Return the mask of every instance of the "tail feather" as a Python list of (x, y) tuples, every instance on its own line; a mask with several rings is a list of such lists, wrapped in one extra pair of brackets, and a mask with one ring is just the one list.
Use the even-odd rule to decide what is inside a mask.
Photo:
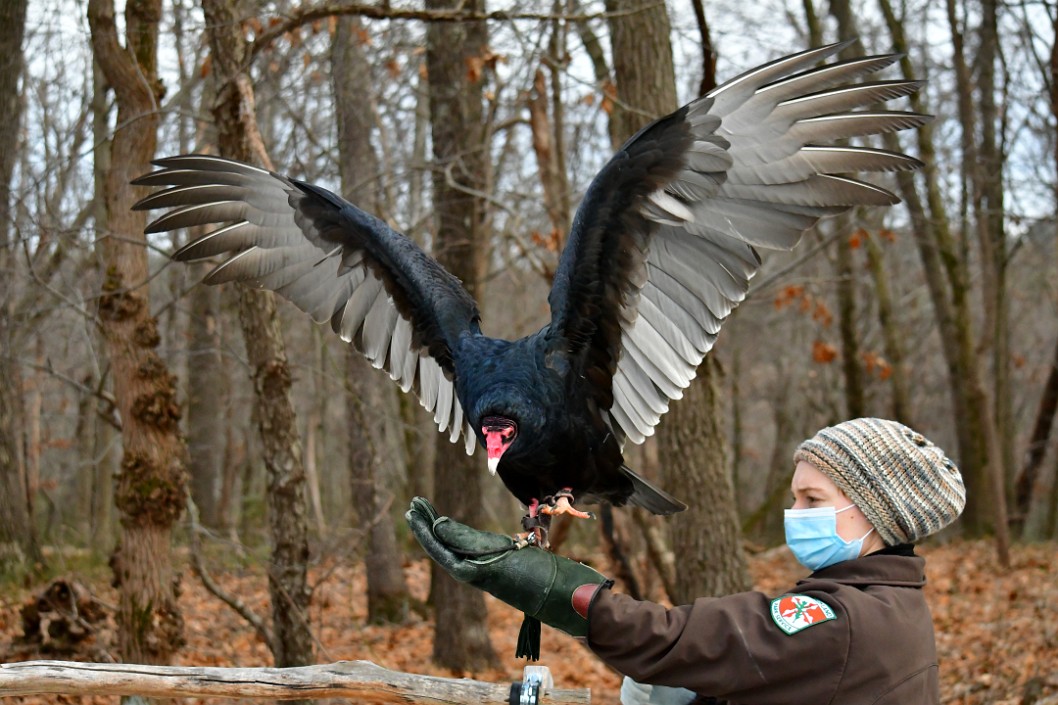
[(621, 471), (633, 484), (634, 490), (629, 499), (631, 503), (657, 515), (671, 515), (687, 509), (687, 505), (649, 482), (627, 466), (622, 466)]

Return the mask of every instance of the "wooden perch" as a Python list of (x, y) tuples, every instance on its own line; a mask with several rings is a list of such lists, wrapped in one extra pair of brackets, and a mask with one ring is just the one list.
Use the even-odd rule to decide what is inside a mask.
[[(150, 697), (197, 697), (266, 698), (280, 700), (344, 697), (370, 703), (438, 703), (465, 704), (508, 703), (511, 685), (411, 674), (388, 670), (368, 661), (340, 661), (332, 664), (292, 668), (238, 668), (153, 666), (130, 664), (107, 664), (53, 661), (27, 661), (0, 664), (0, 696), (47, 694), (110, 695), (138, 695)], [(590, 703), (590, 690), (548, 689), (540, 700), (541, 705), (581, 705)]]

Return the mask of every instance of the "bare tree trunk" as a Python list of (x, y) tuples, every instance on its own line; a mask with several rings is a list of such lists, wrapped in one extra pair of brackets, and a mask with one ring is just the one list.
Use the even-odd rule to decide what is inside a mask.
[[(88, 391), (80, 393), (77, 404), (77, 420), (74, 436), (77, 451), (72, 470), (76, 481), (76, 494), (75, 509), (78, 519), (75, 528), (80, 535), (82, 546), (96, 548), (93, 537), (97, 520), (94, 510), (94, 500), (96, 493), (96, 467), (99, 460), (95, 455), (97, 426), (103, 422), (98, 411), (99, 399)], [(81, 381), (86, 390), (92, 390), (96, 384), (90, 375), (86, 375)]]
[[(485, 202), (467, 190), (483, 191), (486, 162), (483, 119), (481, 74), (475, 84), (468, 74), (468, 61), (481, 58), (487, 45), (487, 28), (483, 22), (433, 23), (427, 27), (427, 63), (433, 148), (433, 185), (436, 234), (434, 254), (442, 265), (461, 280), (472, 296), (479, 293), (484, 274), (488, 243), (484, 235)], [(488, 635), (483, 593), (450, 579), (433, 565), (431, 584), (436, 617), (433, 659), (437, 664), (456, 669), (475, 670), (497, 663)], [(460, 445), (449, 443), (447, 437), (438, 435), (434, 492), (439, 506), (471, 527), (481, 525), (485, 517), (482, 505), (483, 461), (468, 459)], [(428, 0), (425, 7), (436, 10), (458, 7), (481, 10), (482, 0)]]
[[(23, 67), (23, 48), (28, 0), (9, 0), (0, 6), (0, 82), (0, 180), (0, 245), (5, 259), (10, 256), (9, 248), (11, 247), (10, 228), (14, 221), (11, 212), (11, 184), (18, 148), (22, 101), (18, 89)], [(8, 271), (4, 268), (5, 279)]]
[(806, 26), (808, 32), (807, 43), (808, 47), (815, 47), (823, 44), (823, 37), (822, 24), (814, 5), (813, 0), (802, 0), (802, 6), (805, 14)]
[[(306, 424), (305, 453), (305, 460), (304, 464), (309, 502), (316, 532), (320, 535), (325, 534), (327, 529), (320, 488), (319, 458), (325, 446), (326, 429), (324, 427), (326, 396), (321, 390), (322, 385), (316, 384), (313, 390), (319, 405), (324, 410), (314, 409), (310, 411)], [(313, 378), (319, 378), (323, 376), (321, 372), (313, 372)]]
[(238, 546), (238, 530), (241, 513), (240, 499), (242, 495), (242, 474), (247, 465), (247, 447), (241, 430), (228, 423), (225, 430), (225, 448), (223, 464), (223, 473), (217, 508), (218, 528), (222, 535)]
[[(91, 534), (91, 547), (101, 553), (113, 545), (115, 537), (114, 484), (113, 479), (120, 465), (118, 449), (118, 430), (109, 423), (102, 423), (97, 419), (90, 449), (92, 461)], [(98, 60), (93, 57), (93, 94), (91, 102), (93, 141), (93, 192), (92, 219), (98, 228), (107, 221), (107, 208), (105, 195), (106, 177), (111, 167), (111, 142), (108, 93), (109, 85)], [(104, 337), (98, 327), (93, 331), (97, 347), (105, 348)], [(93, 407), (98, 415), (109, 414), (100, 401), (93, 401)], [(108, 381), (106, 376), (97, 383), (98, 388), (105, 389)]]
[[(350, 345), (346, 367), (349, 389), (347, 407), (352, 497), (361, 528), (367, 531), (366, 567), (369, 623), (399, 622), (405, 618), (409, 604), (409, 595), (399, 560), (392, 511), (394, 494), (391, 480), (401, 474), (404, 452), (392, 428), (400, 422), (397, 388), (384, 374), (373, 369), (363, 356)], [(377, 211), (378, 200), (372, 186), (379, 183), (379, 164), (371, 144), (374, 122), (370, 105), (372, 91), (370, 70), (360, 39), (362, 24), (358, 17), (339, 18), (331, 49), (332, 77), (338, 123), (339, 162), (344, 196), (369, 211)]]
[[(308, 584), (308, 562), (309, 558), (306, 485), (302, 450), (291, 393), (292, 378), (273, 293), (238, 287), (239, 314), (255, 391), (257, 421), (268, 479), (267, 495), (271, 551), (269, 582), (274, 641), (271, 645), (276, 667), (307, 666), (315, 661), (309, 618), (311, 591)], [(221, 155), (271, 168), (257, 125), (253, 89), (246, 71), (247, 48), (233, 0), (202, 0), (217, 83), (217, 101), (213, 109)]]
[[(220, 346), (219, 323), (220, 289), (208, 286), (194, 286), (190, 292), (189, 369), (194, 371), (187, 378), (187, 436), (190, 461), (189, 465), (192, 496), (204, 526), (215, 528), (218, 522), (217, 511), (218, 494), (225, 448), (225, 419), (228, 411), (225, 398), (226, 384)], [(203, 272), (203, 268), (196, 264), (193, 271), (196, 275)]]
[(5, 508), (0, 513), (0, 578), (19, 579), (31, 566), (37, 549), (27, 507), (27, 488), (17, 452), (16, 420), (14, 402), (16, 391), (14, 369), (5, 359), (0, 367), (3, 381), (0, 385), (0, 504)]
[[(533, 149), (538, 164), (545, 207), (553, 229), (546, 239), (555, 252), (560, 252), (570, 225), (572, 207), (565, 161), (564, 125), (564, 109), (561, 92), (561, 68), (565, 51), (565, 26), (557, 21), (552, 24), (547, 55), (542, 63), (550, 68), (550, 82), (546, 77), (543, 68), (537, 69), (527, 102)], [(561, 12), (562, 8), (557, 1), (553, 7), (556, 12)]]
[[(1051, 365), (1038, 408), (1025, 462), (1015, 485), (1015, 515), (1024, 518), (1022, 538), (1040, 540), (1052, 536), (1058, 510), (1056, 486), (1058, 471), (1053, 462), (1041, 473), (1041, 468), (1051, 436), (1055, 415), (1058, 410), (1058, 341), (1056, 341)], [(1045, 70), (1045, 84), (1050, 87), (1049, 104), (1052, 118), (1058, 121), (1058, 16), (1052, 18), (1053, 40), (1049, 60)], [(1058, 142), (1051, 156), (1054, 164), (1058, 166)], [(1058, 206), (1058, 185), (1054, 195)]]
[(692, 0), (692, 3), (701, 40), (702, 62), (703, 70), (702, 79), (699, 85), (698, 95), (704, 95), (717, 86), (716, 73), (717, 54), (712, 42), (710, 29), (706, 18), (703, 4), (701, 0)]
[(955, 0), (946, 0), (946, 11), (953, 47), (952, 62), (956, 85), (956, 101), (960, 126), (960, 147), (959, 212), (958, 231), (963, 234), (964, 241), (970, 230), (968, 215), (970, 201), (974, 200), (969, 194), (970, 187), (980, 180), (971, 173), (978, 167), (976, 136), (977, 132), (977, 117), (973, 109), (973, 97), (971, 71), (966, 55), (964, 34), (958, 18), (959, 3)]
[(253, 371), (255, 398), (258, 404), (257, 419), (268, 480), (267, 498), (271, 554), (268, 573), (274, 640), (271, 646), (276, 666), (283, 667), (310, 665), (315, 661), (309, 618), (311, 591), (308, 585), (308, 565), (309, 561), (306, 480), (302, 462), (302, 451), (290, 389), (292, 379), (280, 328), (274, 295), (242, 289), (239, 298), (239, 313), (244, 335), (249, 366)]
[[(97, 399), (91, 393), (83, 392), (77, 398), (77, 420), (73, 437), (77, 451), (72, 473), (76, 479), (76, 499), (74, 504), (77, 515), (76, 530), (84, 540), (84, 545), (88, 547), (92, 528), (92, 501), (94, 478), (93, 440), (98, 420), (96, 413)], [(93, 381), (91, 375), (87, 375), (81, 380), (86, 389), (93, 389)]]
[(731, 369), (728, 375), (730, 384), (728, 391), (730, 401), (731, 425), (730, 447), (729, 445), (731, 482), (733, 487), (736, 511), (740, 517), (747, 508), (743, 480), (743, 461), (746, 448), (744, 444), (745, 426), (743, 411), (746, 401), (743, 397), (740, 376), (742, 372), (742, 338), (736, 329), (728, 329), (728, 343), (731, 354)]
[(1022, 537), (1029, 540), (1045, 540), (1044, 528), (1047, 524), (1048, 497), (1054, 490), (1052, 473), (1040, 473), (1050, 440), (1055, 415), (1058, 410), (1058, 343), (1056, 343), (1051, 368), (1044, 385), (1026, 455), (1026, 460), (1015, 484), (1015, 502), (1013, 517), (1022, 522)]
[(117, 129), (112, 140), (110, 167), (104, 175), (105, 222), (97, 224), (101, 235), (97, 245), (105, 270), (99, 308), (122, 426), (123, 453), (114, 501), (122, 514), (122, 536), (111, 561), (121, 593), (118, 614), (120, 654), (128, 662), (166, 664), (183, 643), (183, 619), (177, 603), (177, 576), (172, 565), (171, 530), (185, 507), (186, 451), (179, 427), (180, 408), (176, 400), (175, 380), (155, 351), (159, 339), (155, 320), (151, 317), (148, 296), (148, 261), (144, 234), (145, 213), (130, 210), (143, 189), (132, 187), (129, 180), (149, 170), (149, 161), (154, 155), (161, 83), (157, 78), (156, 52), (161, 0), (130, 0), (125, 9), (126, 45), (119, 44), (112, 0), (89, 0), (88, 13), (94, 55), (114, 92), (118, 104)]
[[(611, 106), (616, 95), (616, 90), (607, 60), (603, 44), (587, 20), (576, 21), (576, 29), (587, 55), (592, 64), (596, 87), (602, 95), (603, 107), (606, 111), (608, 102)], [(622, 139), (618, 131), (619, 126), (611, 118), (608, 122), (608, 133), (610, 137), (611, 146), (616, 149), (621, 145)], [(580, 10), (580, 3), (576, 0), (572, 0), (571, 10)]]
[(977, 57), (981, 123), (978, 173), (982, 175), (980, 208), (975, 215), (982, 250), (983, 268), (992, 272), (985, 279), (985, 307), (991, 319), (993, 393), (992, 420), (988, 435), (988, 472), (991, 486), (994, 529), (998, 557), (1002, 565), (1009, 565), (1009, 528), (1007, 518), (1007, 495), (1011, 479), (1007, 470), (1014, 465), (1014, 433), (1011, 389), (1010, 320), (1007, 293), (1007, 269), (1008, 249), (1005, 236), (1003, 170), (1005, 158), (1002, 143), (1002, 124), (995, 97), (996, 64), (1000, 59), (997, 10), (996, 0), (984, 0)]
[(41, 559), (27, 501), (27, 486), (18, 448), (18, 401), (20, 376), (10, 355), (14, 348), (11, 314), (15, 295), (13, 286), (14, 242), (11, 236), (13, 217), (11, 186), (18, 147), (22, 100), (17, 87), (22, 73), (23, 59), (22, 41), (24, 35), (28, 0), (11, 0), (0, 5), (0, 504), (6, 509), (0, 513), (0, 577), (19, 577), (35, 562)]
[(562, 211), (560, 196), (563, 185), (555, 156), (554, 134), (548, 115), (548, 100), (547, 81), (543, 69), (537, 69), (534, 75), (533, 87), (527, 98), (533, 149), (537, 162), (546, 211), (552, 227), (550, 235), (558, 237), (550, 242), (554, 242), (556, 251), (560, 249), (557, 245), (558, 239), (566, 232), (569, 214)]
[(660, 453), (665, 474), (665, 489), (688, 503), (688, 511), (667, 518), (674, 553), (680, 557), (677, 563), (675, 591), (670, 597), (674, 604), (688, 604), (698, 597), (725, 595), (749, 589), (752, 585), (742, 547), (742, 539), (734, 492), (729, 473), (719, 394), (719, 364), (699, 366), (698, 377), (678, 403), (680, 410), (678, 418), (666, 417)]
[[(659, 460), (663, 487), (690, 505), (687, 512), (668, 518), (674, 553), (680, 557), (675, 581), (677, 594), (669, 596), (676, 602), (688, 602), (699, 596), (736, 592), (749, 586), (728, 460), (718, 385), (721, 375), (717, 361), (708, 355), (698, 369), (698, 377), (685, 392), (683, 399), (674, 402), (658, 429)], [(635, 0), (640, 11), (610, 17), (618, 106), (610, 118), (617, 122), (616, 133), (625, 140), (648, 121), (677, 108), (669, 19), (665, 6), (646, 0)], [(607, 11), (630, 10), (630, 4), (607, 0)]]
[(795, 411), (787, 394), (782, 394), (772, 402), (775, 419), (775, 438), (770, 460), (767, 466), (769, 470), (764, 484), (765, 494), (762, 502), (747, 519), (743, 525), (746, 530), (759, 526), (759, 535), (767, 544), (772, 545), (784, 542), (784, 532), (782, 511), (789, 497), (789, 478), (793, 451), (800, 436), (801, 430), (795, 419)]
[(411, 600), (401, 566), (393, 516), (396, 495), (392, 486), (400, 465), (405, 462), (403, 449), (395, 444), (393, 429), (400, 421), (397, 399), (393, 395), (392, 383), (375, 370), (359, 352), (350, 347), (347, 359), (347, 375), (349, 382), (348, 422), (350, 450), (349, 456), (352, 493), (356, 521), (367, 537), (364, 559), (367, 579), (368, 619), (369, 623), (398, 623), (406, 619)]
[(41, 389), (45, 359), (43, 341), (39, 335), (31, 335), (21, 345), (26, 352), (35, 347), (34, 368), (23, 378), (22, 389), (22, 437), (25, 492), (24, 498), (28, 519), (28, 526), (31, 532), (35, 533), (36, 526), (34, 500), (39, 491), (41, 475), (42, 423), (43, 400)]
[(885, 267), (884, 254), (876, 235), (864, 232), (863, 238), (868, 266), (874, 285), (874, 295), (877, 302), (879, 323), (881, 327), (886, 357), (890, 365), (891, 413), (893, 419), (912, 427), (914, 423), (911, 413), (909, 385), (900, 331), (900, 325), (896, 318), (889, 282), (889, 276)]
[[(990, 334), (992, 350), (991, 362), (993, 379), (994, 422), (999, 443), (998, 466), (990, 468), (990, 472), (1000, 476), (1000, 484), (1006, 492), (1008, 468), (1014, 468), (1014, 431), (1010, 381), (1011, 369), (1009, 313), (1006, 280), (1008, 251), (1004, 222), (1003, 154), (1001, 117), (996, 104), (996, 63), (1001, 60), (998, 33), (997, 4), (994, 0), (983, 0), (977, 53), (980, 123), (980, 146), (974, 175), (978, 177), (974, 212), (981, 248), (986, 318), (986, 329)], [(1001, 532), (997, 526), (997, 539)]]
[[(407, 475), (406, 494), (410, 496), (433, 496), (433, 483), (437, 445), (436, 428), (431, 417), (423, 412), (417, 400), (411, 394), (398, 394), (397, 401), (403, 432), (403, 446), (407, 455), (406, 466), (410, 471)], [(417, 72), (418, 86), (416, 92), (415, 121), (412, 139), (411, 164), (425, 164), (428, 158), (426, 153), (427, 135), (430, 131), (430, 120), (428, 78), (423, 71)], [(417, 224), (429, 222), (424, 204), (427, 186), (424, 169), (412, 169), (409, 179), (408, 215), (411, 228), (407, 234), (421, 245), (425, 244), (425, 227)]]
[[(865, 415), (865, 404), (863, 370), (861, 364), (861, 349), (856, 327), (858, 318), (852, 250), (849, 237), (839, 236), (835, 241), (839, 330), (842, 347), (842, 370), (845, 388), (846, 415), (851, 418), (858, 418)], [(838, 40), (844, 40), (856, 37), (848, 1), (835, 0), (830, 3), (830, 9), (838, 23)], [(856, 214), (854, 210), (835, 219), (831, 225), (841, 232), (848, 232)], [(855, 43), (842, 53), (848, 58), (864, 56), (861, 44)]]
[[(995, 522), (999, 504), (994, 497), (989, 473), (990, 440), (995, 438), (994, 430), (987, 427), (991, 423), (990, 404), (985, 393), (977, 360), (969, 297), (970, 289), (966, 260), (961, 257), (950, 230), (950, 223), (940, 186), (931, 126), (927, 123), (916, 130), (920, 158), (925, 164), (923, 175), (926, 185), (925, 204), (918, 192), (913, 175), (909, 172), (898, 173), (896, 177), (900, 192), (909, 210), (942, 343), (957, 433), (960, 468), (967, 486), (968, 503), (960, 522), (969, 534), (981, 534), (988, 528), (990, 508)], [(902, 24), (895, 14), (889, 0), (878, 0), (893, 42), (893, 50), (904, 54), (900, 63), (904, 79), (914, 79), (913, 68), (907, 56), (908, 46)], [(912, 111), (928, 112), (919, 93), (909, 97)], [(899, 150), (899, 141), (894, 133), (883, 136), (886, 148)]]
[[(977, 58), (981, 104), (980, 149), (974, 149), (975, 119), (966, 97), (973, 94), (962, 51), (962, 36), (954, 22), (954, 12), (949, 6), (949, 19), (955, 43), (960, 116), (963, 121), (963, 145), (970, 148), (962, 159), (973, 165), (967, 170), (974, 182), (974, 211), (983, 261), (985, 328), (990, 332), (993, 346), (994, 399), (990, 402), (984, 388), (969, 323), (965, 264), (951, 283), (961, 336), (959, 358), (963, 364), (967, 399), (977, 437), (980, 464), (972, 468), (968, 484), (968, 497), (974, 485), (980, 494), (977, 502), (967, 507), (966, 523), (976, 534), (988, 528), (982, 506), (990, 506), (999, 559), (1003, 565), (1008, 565), (1009, 537), (1006, 506), (1007, 482), (1005, 469), (1012, 460), (1012, 448), (1005, 436), (1013, 436), (1009, 431), (1009, 337), (1005, 298), (1006, 250), (1002, 209), (1002, 158), (994, 136), (997, 118), (994, 96), (995, 63), (998, 46), (995, 3), (985, 2)], [(889, 24), (894, 25), (891, 10), (883, 2)]]
[(676, 109), (677, 101), (670, 35), (671, 29), (668, 13), (664, 6), (650, 0), (631, 0), (627, 2), (606, 0), (606, 12), (617, 13), (609, 18), (612, 46), (614, 76), (617, 87), (617, 101), (610, 116), (612, 131), (622, 143), (651, 120)]
[[(1040, 534), (1052, 540), (1058, 538), (1058, 490), (1058, 462), (1052, 464), (1046, 478), (1050, 488), (1049, 494), (1041, 495), (1039, 502), (1041, 507), (1039, 515)], [(1035, 518), (1030, 515), (1030, 520)]]
[[(863, 368), (861, 362), (862, 353), (857, 326), (859, 317), (856, 294), (856, 276), (854, 271), (851, 245), (848, 236), (838, 236), (835, 241), (838, 309), (838, 318), (842, 352), (841, 356), (842, 372), (844, 382), (845, 412), (849, 418), (863, 417), (866, 412)], [(848, 232), (853, 216), (845, 215), (836, 219), (831, 225), (843, 232)]]
[[(606, 10), (613, 14), (608, 20), (613, 61), (613, 85), (605, 85), (610, 79), (602, 57), (594, 58), (596, 79), (604, 84), (604, 91), (612, 88), (613, 109), (610, 113), (609, 132), (614, 148), (618, 148), (646, 123), (677, 108), (674, 70), (670, 39), (671, 26), (667, 10), (663, 6), (640, 0), (630, 3), (608, 0)], [(632, 568), (625, 533), (619, 530), (619, 520), (608, 507), (603, 507), (601, 528), (605, 547), (629, 593), (639, 599), (641, 581)], [(660, 426), (658, 436), (658, 460), (661, 467), (656, 470), (660, 483), (665, 486), (671, 472), (668, 463), (684, 462), (685, 458), (667, 457), (666, 452), (678, 425), (694, 418), (683, 413), (682, 404), (695, 405), (693, 388), (687, 390), (682, 401), (673, 403)], [(640, 527), (645, 533), (648, 527), (660, 525), (662, 520), (650, 515), (643, 518)], [(671, 521), (665, 520), (664, 536), (672, 542)], [(587, 47), (592, 36), (586, 26), (580, 30)], [(681, 578), (678, 564), (670, 582), (673, 587)], [(708, 357), (702, 365), (714, 364)], [(667, 488), (677, 497), (676, 490)]]
[[(118, 431), (108, 423), (97, 420), (91, 450), (94, 464), (90, 471), (93, 476), (91, 507), (91, 546), (94, 551), (101, 553), (112, 545), (116, 535), (114, 484), (113, 480), (120, 468), (120, 447)], [(96, 413), (105, 413), (99, 407)]]

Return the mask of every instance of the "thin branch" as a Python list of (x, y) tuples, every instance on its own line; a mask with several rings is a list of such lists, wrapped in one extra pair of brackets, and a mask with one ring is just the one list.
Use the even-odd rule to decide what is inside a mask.
[(192, 569), (207, 590), (241, 616), (252, 626), (259, 637), (267, 644), (274, 644), (272, 632), (260, 616), (239, 599), (226, 591), (216, 583), (206, 568), (202, 558), (200, 535), (204, 531), (199, 522), (199, 516), (197, 507), (193, 500), (188, 486), (186, 490), (190, 539), (190, 552), (192, 560)]
[(674, 553), (665, 540), (660, 527), (653, 516), (648, 516), (643, 510), (633, 509), (630, 515), (640, 531), (646, 543), (648, 556), (657, 571), (666, 595), (671, 600), (676, 593), (676, 562)]
[(103, 390), (102, 386), (105, 375), (100, 377), (100, 384), (97, 388), (93, 388), (55, 369), (50, 362), (43, 365), (26, 360), (9, 357), (19, 365), (25, 368), (47, 373), (88, 396), (93, 397), (107, 405), (97, 411), (99, 417), (119, 432), (122, 430), (122, 425), (117, 416), (117, 402), (112, 395)]
[(814, 257), (821, 251), (825, 250), (834, 241), (848, 232), (839, 228), (832, 233), (820, 239), (818, 243), (811, 248), (804, 251), (798, 258), (760, 280), (752, 282), (752, 286), (747, 298), (758, 292), (762, 291), (776, 282), (782, 279), (790, 272), (796, 269), (806, 262)]
[(430, 22), (456, 22), (489, 21), (510, 22), (516, 20), (526, 20), (548, 22), (559, 20), (574, 22), (583, 22), (615, 16), (633, 15), (648, 10), (651, 6), (644, 6), (621, 12), (576, 14), (554, 13), (534, 13), (502, 10), (486, 12), (462, 9), (448, 10), (426, 10), (390, 7), (387, 2), (377, 5), (351, 4), (336, 0), (332, 2), (321, 2), (317, 4), (306, 4), (290, 12), (284, 21), (262, 33), (254, 40), (248, 58), (250, 62), (260, 52), (281, 36), (301, 26), (326, 18), (345, 15), (357, 16), (369, 19), (390, 20), (416, 20)]

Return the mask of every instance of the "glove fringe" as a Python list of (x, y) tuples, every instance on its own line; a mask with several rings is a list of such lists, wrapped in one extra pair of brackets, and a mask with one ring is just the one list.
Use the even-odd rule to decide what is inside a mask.
[(541, 633), (541, 622), (537, 619), (525, 613), (520, 629), (517, 642), (516, 653), (516, 658), (527, 658), (533, 661), (538, 661), (540, 655)]

